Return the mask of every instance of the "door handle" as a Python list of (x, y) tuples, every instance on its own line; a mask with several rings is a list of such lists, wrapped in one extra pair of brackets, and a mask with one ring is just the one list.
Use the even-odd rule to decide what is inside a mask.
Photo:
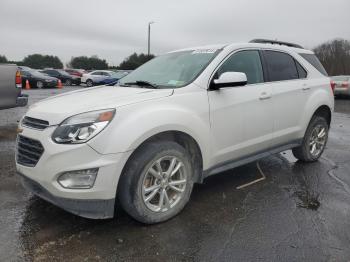
[(307, 84), (303, 84), (302, 90), (310, 90), (310, 88)]
[(271, 95), (265, 92), (261, 93), (261, 94), (259, 98), (260, 100), (264, 100), (272, 98), (271, 97)]

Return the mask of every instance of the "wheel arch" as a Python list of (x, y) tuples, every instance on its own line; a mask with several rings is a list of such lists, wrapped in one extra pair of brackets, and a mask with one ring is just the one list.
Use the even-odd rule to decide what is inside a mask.
[(331, 122), (332, 117), (332, 113), (330, 107), (326, 105), (321, 105), (315, 110), (310, 120), (315, 116), (319, 116), (324, 117), (327, 121), (329, 127)]
[(203, 156), (202, 151), (198, 142), (189, 134), (182, 131), (174, 130), (170, 130), (168, 131), (164, 131), (153, 135), (144, 140), (142, 143), (140, 143), (129, 157), (125, 164), (121, 175), (123, 175), (124, 171), (128, 164), (132, 159), (135, 154), (146, 144), (148, 143), (166, 141), (172, 141), (177, 143), (186, 149), (189, 153), (191, 157), (190, 160), (194, 169), (194, 183), (201, 183), (203, 178), (202, 176), (203, 170)]

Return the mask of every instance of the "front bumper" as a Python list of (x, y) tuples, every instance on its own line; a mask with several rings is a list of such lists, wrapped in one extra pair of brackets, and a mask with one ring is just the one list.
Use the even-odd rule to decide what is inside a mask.
[(92, 219), (103, 219), (112, 218), (114, 215), (115, 199), (99, 200), (101, 199), (86, 199), (88, 200), (80, 199), (72, 199), (57, 197), (53, 195), (37, 182), (26, 177), (22, 174), (18, 173), (22, 179), (22, 183), (25, 188), (41, 198), (67, 211), (79, 216)]
[[(57, 126), (51, 126), (41, 131), (23, 127), (22, 136), (39, 141), (43, 145), (44, 151), (39, 160), (33, 167), (22, 165), (16, 162), (17, 172), (28, 181), (33, 181), (30, 183), (25, 183), (27, 187), (40, 197), (75, 214), (85, 217), (92, 218), (105, 218), (112, 217), (114, 212), (114, 202), (116, 195), (118, 182), (124, 166), (131, 152), (111, 154), (100, 154), (87, 144), (65, 145), (61, 144), (57, 144), (52, 141), (51, 136)], [(98, 174), (96, 178), (94, 186), (90, 189), (67, 189), (62, 187), (56, 180), (62, 172), (87, 169), (99, 168)]]

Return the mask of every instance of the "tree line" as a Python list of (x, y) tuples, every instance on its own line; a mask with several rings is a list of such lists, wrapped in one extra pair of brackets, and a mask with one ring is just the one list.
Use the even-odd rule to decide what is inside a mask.
[(350, 75), (350, 41), (342, 39), (334, 39), (334, 40), (326, 42), (318, 46), (313, 50), (318, 58), (325, 68), (327, 72), (330, 76), (339, 75)]
[[(72, 57), (70, 61), (65, 65), (69, 68), (73, 68), (89, 70), (121, 69), (126, 70), (133, 70), (153, 58), (154, 58), (154, 55), (150, 55), (133, 53), (122, 61), (118, 67), (110, 66), (105, 59), (102, 59), (97, 56), (93, 56), (89, 57), (85, 56)], [(0, 63), (11, 63), (16, 64), (19, 66), (26, 66), (37, 69), (51, 68), (62, 69), (63, 65), (62, 61), (56, 56), (37, 54), (27, 55), (22, 61), (11, 61), (7, 59), (4, 55), (0, 55)]]
[[(330, 76), (337, 75), (350, 75), (350, 41), (343, 39), (335, 39), (316, 46), (313, 50), (323, 65)], [(153, 58), (155, 55), (150, 55), (133, 53), (122, 61), (118, 66), (109, 66), (107, 61), (96, 56), (89, 57), (85, 56), (72, 57), (70, 61), (67, 65), (67, 67), (89, 70), (118, 69), (133, 70)], [(0, 55), (0, 63), (14, 63), (18, 65), (28, 66), (33, 68), (40, 69), (51, 67), (52, 68), (63, 68), (63, 62), (56, 56), (36, 54), (26, 56), (22, 61), (8, 61), (4, 55)]]

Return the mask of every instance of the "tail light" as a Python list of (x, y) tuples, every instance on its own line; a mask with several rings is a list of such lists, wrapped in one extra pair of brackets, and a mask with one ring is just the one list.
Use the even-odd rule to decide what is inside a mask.
[(19, 70), (17, 70), (15, 79), (15, 83), (17, 88), (22, 88), (22, 79), (21, 74)]
[(347, 88), (349, 87), (349, 82), (344, 81), (344, 83), (343, 81), (341, 86)]
[(330, 86), (332, 90), (333, 94), (334, 94), (335, 85), (336, 85), (334, 81), (331, 80), (330, 82)]

